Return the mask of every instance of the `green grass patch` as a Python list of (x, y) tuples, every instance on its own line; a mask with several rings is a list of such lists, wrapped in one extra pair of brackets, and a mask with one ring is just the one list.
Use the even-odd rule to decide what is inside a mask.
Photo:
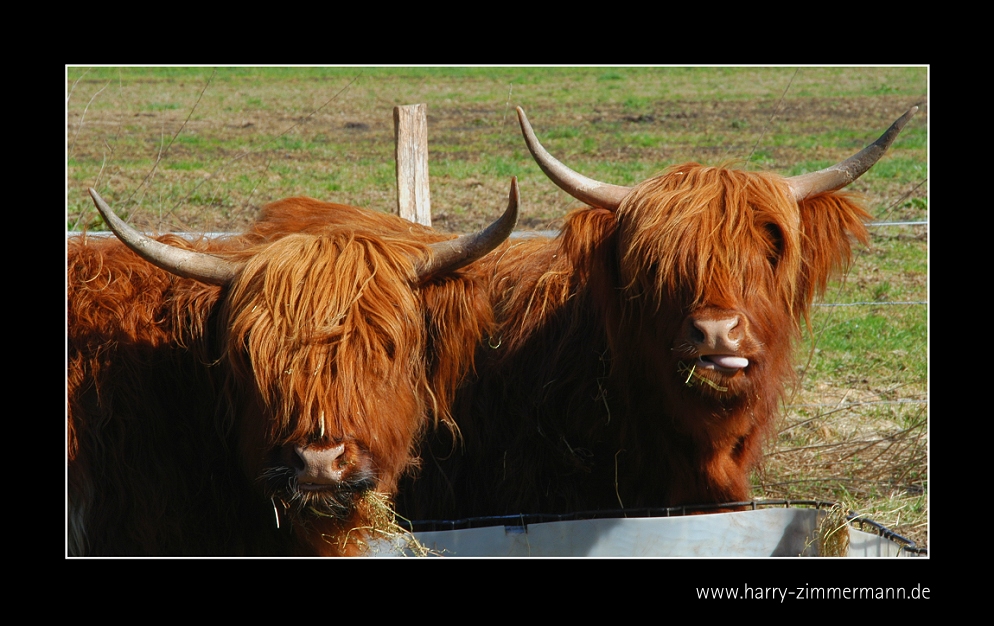
[(145, 105), (145, 109), (151, 111), (164, 111), (175, 110), (181, 108), (181, 105), (178, 103), (157, 103), (153, 102)]

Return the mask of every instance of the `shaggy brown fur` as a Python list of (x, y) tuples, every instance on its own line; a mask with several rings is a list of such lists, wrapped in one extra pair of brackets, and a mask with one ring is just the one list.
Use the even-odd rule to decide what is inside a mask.
[[(472, 363), (472, 349), (491, 328), (492, 317), (482, 281), (466, 269), (417, 285), (414, 266), (428, 254), (427, 243), (446, 238), (392, 216), (304, 199), (290, 199), (270, 205), (248, 234), (224, 241), (188, 243), (170, 235), (159, 239), (173, 245), (210, 251), (245, 264), (236, 279), (223, 289), (180, 278), (144, 262), (114, 238), (76, 237), (68, 242), (68, 502), (70, 554), (119, 555), (353, 554), (381, 527), (383, 496), (392, 496), (400, 476), (415, 463), (412, 442), (434, 420), (446, 420), (456, 384)], [(292, 478), (293, 446), (331, 447), (343, 444), (342, 485), (336, 492), (300, 490)]]
[[(762, 443), (777, 416), (785, 384), (792, 376), (791, 343), (813, 300), (832, 272), (844, 267), (850, 259), (850, 236), (866, 243), (865, 212), (849, 195), (834, 192), (795, 203), (782, 177), (685, 163), (635, 187), (616, 212), (593, 207), (572, 212), (558, 238), (514, 241), (484, 259), (499, 329), (481, 348), (477, 360), (478, 378), (459, 392), (454, 411), (462, 442), (439, 430), (425, 442), (420, 476), (401, 485), (397, 511), (409, 519), (445, 519), (523, 513), (549, 513), (742, 501), (749, 499), (749, 472), (760, 460)], [(705, 319), (730, 313), (741, 316), (742, 353), (750, 366), (733, 374), (694, 370), (681, 330), (691, 317)]]

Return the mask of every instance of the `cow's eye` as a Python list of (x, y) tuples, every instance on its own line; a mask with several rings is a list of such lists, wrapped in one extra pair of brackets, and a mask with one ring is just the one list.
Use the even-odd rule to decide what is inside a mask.
[(784, 249), (784, 238), (783, 233), (779, 227), (774, 224), (766, 224), (764, 227), (767, 235), (768, 245), (767, 257), (771, 267), (776, 268), (783, 255)]

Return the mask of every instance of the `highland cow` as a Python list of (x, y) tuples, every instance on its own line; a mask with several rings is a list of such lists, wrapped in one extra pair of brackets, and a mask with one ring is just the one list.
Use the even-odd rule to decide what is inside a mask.
[(509, 236), (517, 217), (517, 188), (513, 179), (507, 212), (484, 232), (454, 239), (389, 215), (297, 197), (270, 204), (248, 233), (222, 240), (189, 242), (170, 234), (153, 240), (128, 227), (91, 189), (92, 198), (119, 239), (81, 235), (67, 244), (68, 554), (80, 555), (357, 555), (379, 532), (394, 529), (390, 499), (401, 475), (415, 463), (413, 444), (422, 431), (449, 419), (449, 405), (461, 377), (473, 367), (473, 347), (491, 330), (492, 316), (484, 285), (471, 264)]
[(897, 120), (874, 144), (834, 167), (794, 177), (685, 162), (630, 188), (600, 183), (568, 169), (541, 146), (520, 107), (518, 115), (529, 149), (543, 171), (560, 187), (589, 206), (570, 213), (558, 237), (512, 240), (484, 261), (498, 330), (479, 349), (476, 377), (459, 391), (453, 410), (459, 436), (440, 430), (423, 441), (421, 474), (401, 486), (397, 511), (409, 519), (456, 519), (479, 516), (575, 512), (740, 502), (750, 499), (750, 471), (760, 463), (763, 443), (777, 418), (784, 391), (793, 374), (792, 345), (816, 295), (823, 291), (830, 277), (851, 262), (851, 239), (866, 243), (868, 215), (855, 196), (839, 192), (880, 159), (917, 107)]

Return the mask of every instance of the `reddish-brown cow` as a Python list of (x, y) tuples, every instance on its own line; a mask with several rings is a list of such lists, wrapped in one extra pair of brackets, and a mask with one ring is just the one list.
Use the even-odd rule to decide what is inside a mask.
[(68, 242), (68, 552), (73, 555), (228, 555), (251, 554), (338, 555), (360, 553), (367, 539), (393, 520), (388, 505), (400, 476), (414, 463), (413, 442), (432, 420), (446, 422), (455, 387), (473, 362), (473, 347), (491, 330), (492, 316), (484, 284), (468, 265), (507, 238), (517, 217), (517, 189), (514, 180), (506, 214), (481, 234), (453, 239), (388, 215), (298, 197), (271, 204), (248, 233), (222, 241), (189, 243), (175, 236), (148, 239), (127, 226), (90, 190), (104, 218), (120, 239), (77, 236)]
[(904, 114), (875, 144), (830, 169), (791, 178), (692, 163), (675, 166), (631, 188), (603, 184), (573, 172), (543, 150), (520, 107), (518, 114), (529, 148), (544, 172), (562, 188), (591, 207), (570, 213), (558, 238), (513, 241), (485, 260), (498, 327), (477, 357), (478, 378), (459, 392), (454, 410), (461, 441), (441, 431), (424, 444), (421, 475), (401, 488), (397, 511), (411, 519), (447, 519), (479, 516), (724, 503), (750, 499), (749, 472), (760, 461), (762, 441), (776, 418), (786, 382), (792, 377), (791, 345), (812, 302), (832, 273), (851, 261), (850, 239), (867, 242), (866, 213), (854, 197), (839, 192), (877, 161), (917, 109)]

